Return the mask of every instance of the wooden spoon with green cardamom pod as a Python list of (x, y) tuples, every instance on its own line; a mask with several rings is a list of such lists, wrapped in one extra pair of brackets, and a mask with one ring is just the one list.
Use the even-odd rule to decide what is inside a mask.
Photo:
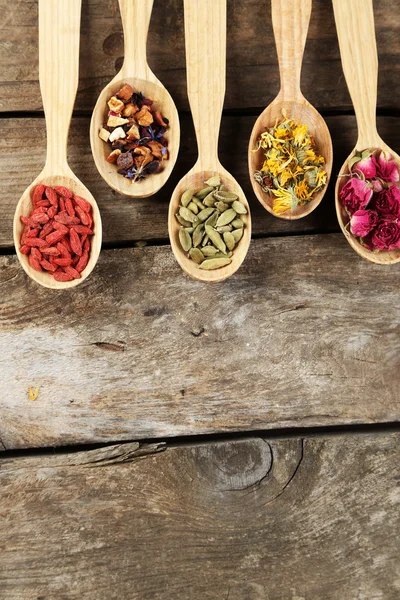
[[(223, 168), (218, 158), (218, 138), (225, 92), (226, 34), (226, 0), (184, 0), (185, 35), (188, 95), (197, 138), (199, 155), (196, 164), (178, 184), (170, 200), (168, 223), (171, 245), (176, 259), (184, 271), (193, 278), (205, 282), (219, 282), (231, 276), (241, 265), (247, 253), (251, 237), (251, 221), (248, 203), (240, 186), (228, 171)], [(225, 187), (215, 203), (209, 195), (209, 214), (214, 208), (222, 222), (228, 221), (223, 227), (227, 230), (218, 232), (217, 222), (212, 225), (205, 225), (203, 233), (201, 222), (196, 213), (186, 215), (193, 220), (182, 224), (178, 219), (182, 198), (183, 204), (187, 204), (188, 195), (193, 195), (200, 211), (205, 192), (212, 193), (212, 184), (216, 185), (220, 182)], [(230, 233), (235, 230), (231, 223), (240, 218), (243, 223), (241, 238), (232, 249), (232, 256), (224, 240), (224, 233)], [(206, 229), (215, 239), (220, 256), (216, 259), (211, 255), (201, 258), (202, 248), (208, 247), (212, 249), (204, 252), (213, 252), (211, 241), (207, 242)], [(191, 230), (197, 225), (202, 238), (199, 243), (190, 241), (185, 245), (183, 230), (187, 229), (195, 236)], [(240, 212), (235, 220), (234, 209), (223, 205), (232, 204), (233, 192), (237, 195), (237, 207)], [(225, 209), (228, 214), (224, 217), (221, 212)], [(204, 189), (199, 195), (195, 193)], [(192, 248), (196, 243), (196, 251)], [(183, 240), (186, 251), (182, 246)]]

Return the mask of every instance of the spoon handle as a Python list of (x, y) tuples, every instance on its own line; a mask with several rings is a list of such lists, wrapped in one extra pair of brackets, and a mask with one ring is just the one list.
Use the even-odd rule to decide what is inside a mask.
[(225, 90), (226, 48), (226, 0), (184, 0), (185, 41), (186, 49), (187, 81), (188, 95), (197, 139), (199, 155), (198, 165), (201, 170), (217, 171), (219, 167), (218, 152), (218, 141)]
[(302, 99), (302, 94), (300, 88), (300, 82), (302, 63), (305, 44), (307, 36), (312, 6), (312, 0), (272, 0), (272, 22), (278, 57), (281, 83), (281, 87), (279, 97), (284, 100)]
[(119, 0), (119, 4), (124, 33), (124, 62), (121, 70), (117, 77), (119, 79), (127, 77), (133, 77), (149, 81), (157, 82), (157, 79), (150, 69), (147, 62), (147, 40), (149, 27), (153, 6), (153, 0)]
[(381, 141), (377, 132), (376, 123), (376, 113), (378, 66), (378, 61), (375, 34), (373, 7), (372, 0), (333, 0), (334, 15), (336, 24), (343, 70), (356, 115), (358, 130), (357, 149), (364, 149), (370, 147), (379, 147)]
[(47, 129), (47, 149), (46, 168), (53, 173), (68, 170), (67, 159), (67, 145), (69, 128), (78, 85), (81, 0), (39, 0), (39, 78)]

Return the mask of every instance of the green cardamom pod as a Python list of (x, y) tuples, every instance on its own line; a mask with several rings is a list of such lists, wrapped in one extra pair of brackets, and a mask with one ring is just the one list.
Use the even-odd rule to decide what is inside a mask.
[(207, 207), (213, 207), (215, 204), (216, 200), (214, 196), (214, 192), (212, 192), (206, 196), (203, 201), (203, 204)]
[(185, 207), (188, 205), (192, 198), (194, 190), (190, 189), (188, 189), (182, 194), (181, 199), (181, 205)]
[(216, 227), (216, 230), (220, 233), (231, 232), (233, 228), (232, 227), (231, 225), (224, 225), (226, 226)]
[(202, 248), (202, 252), (204, 256), (209, 257), (213, 256), (219, 253), (217, 248), (216, 248), (213, 246), (206, 246)]
[(190, 227), (185, 227), (185, 230), (190, 234), (192, 234), (195, 228), (192, 226)]
[(176, 214), (176, 217), (178, 221), (182, 226), (186, 227), (190, 227), (192, 225), (191, 222), (184, 219), (178, 214)]
[(211, 226), (207, 225), (205, 227), (206, 233), (209, 237), (211, 241), (221, 252), (226, 253), (226, 247), (224, 242), (222, 238), (218, 232), (214, 230)]
[(193, 212), (193, 214), (197, 215), (199, 211), (199, 209), (197, 205), (192, 201), (188, 204), (188, 209)]
[(208, 186), (216, 187), (220, 185), (220, 177), (218, 176), (214, 176), (205, 181), (204, 183)]
[(221, 214), (216, 223), (216, 227), (221, 227), (228, 224), (233, 220), (236, 218), (237, 214), (234, 209), (230, 208)]
[(195, 196), (192, 197), (192, 202), (196, 204), (199, 209), (199, 211), (202, 211), (205, 207), (205, 205)]
[(232, 231), (231, 235), (232, 235), (234, 239), (236, 244), (239, 242), (242, 237), (243, 233), (243, 229), (242, 228), (240, 229), (236, 229)]
[(235, 200), (232, 205), (232, 208), (239, 214), (247, 214), (247, 210), (245, 206), (241, 201), (237, 200)]
[(221, 212), (223, 212), (229, 208), (229, 204), (226, 203), (221, 201), (217, 201), (215, 204), (215, 207)]
[(217, 254), (213, 255), (213, 258), (230, 258), (232, 255), (233, 254), (232, 251), (230, 251), (225, 254), (221, 252), (217, 252)]
[(196, 247), (200, 245), (202, 241), (204, 234), (204, 224), (200, 223), (195, 229), (193, 233), (192, 240), (193, 238), (193, 246)]
[(189, 252), (189, 255), (192, 260), (198, 264), (200, 264), (204, 261), (205, 257), (200, 249), (196, 248), (191, 248)]
[(197, 223), (198, 221), (198, 217), (191, 211), (188, 208), (180, 206), (179, 210), (179, 214), (185, 221), (189, 221), (191, 223)]
[(233, 235), (229, 232), (225, 232), (223, 235), (223, 238), (225, 243), (227, 247), (230, 252), (234, 248), (236, 243)]
[(219, 190), (215, 192), (215, 197), (216, 199), (227, 203), (231, 203), (236, 200), (238, 199), (238, 195), (236, 193), (228, 191), (220, 190)]
[(214, 188), (210, 186), (209, 186), (205, 188), (196, 193), (196, 197), (201, 200), (202, 200), (209, 194), (214, 191)]
[(209, 236), (206, 234), (203, 239), (202, 243), (202, 247), (206, 246), (209, 243), (210, 239), (209, 241)]
[(231, 259), (229, 258), (210, 258), (205, 260), (201, 263), (199, 267), (200, 269), (211, 270), (219, 268), (227, 265), (231, 263)]
[(240, 229), (244, 227), (244, 222), (239, 218), (235, 218), (231, 223), (232, 226), (236, 229)]
[(216, 223), (219, 216), (219, 214), (217, 211), (213, 211), (215, 212), (205, 221), (205, 224), (210, 226), (213, 227), (214, 227)]
[(209, 208), (203, 208), (203, 210), (198, 213), (198, 220), (201, 222), (203, 222), (207, 220), (215, 211), (216, 210), (212, 207), (207, 207)]
[(180, 243), (182, 247), (185, 252), (188, 252), (192, 246), (192, 241), (190, 236), (188, 232), (183, 228), (182, 227), (179, 231), (179, 237)]

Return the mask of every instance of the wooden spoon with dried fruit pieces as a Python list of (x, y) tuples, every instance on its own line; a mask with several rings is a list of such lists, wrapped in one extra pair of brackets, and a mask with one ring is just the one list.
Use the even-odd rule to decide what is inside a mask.
[[(258, 118), (253, 128), (249, 143), (248, 156), (249, 172), (254, 191), (261, 204), (273, 215), (283, 219), (294, 220), (307, 216), (319, 205), (326, 191), (331, 173), (333, 156), (331, 136), (325, 121), (315, 108), (304, 98), (300, 88), (301, 67), (312, 7), (312, 0), (272, 0), (272, 20), (280, 71), (281, 85), (280, 92), (273, 102), (264, 110)], [(254, 173), (261, 168), (264, 161), (264, 156), (262, 148), (255, 152), (260, 135), (282, 118), (282, 109), (286, 109), (287, 117), (293, 119), (296, 123), (308, 126), (308, 131), (315, 142), (317, 152), (325, 158), (324, 168), (327, 174), (327, 181), (325, 186), (313, 195), (311, 200), (303, 204), (298, 204), (294, 210), (276, 214), (273, 210), (273, 196), (263, 191), (260, 185), (254, 178)]]
[(380, 264), (392, 264), (400, 261), (400, 248), (392, 251), (380, 251), (374, 252), (363, 246), (347, 229), (349, 218), (339, 198), (340, 192), (344, 184), (348, 181), (349, 167), (349, 161), (357, 151), (380, 149), (392, 156), (396, 164), (400, 167), (400, 158), (380, 137), (377, 131), (376, 116), (378, 65), (373, 8), (372, 0), (353, 0), (349, 2), (342, 0), (333, 0), (334, 13), (340, 49), (343, 70), (355, 111), (358, 129), (358, 137), (356, 146), (342, 167), (336, 184), (335, 199), (337, 216), (342, 231), (352, 248), (362, 257), (372, 262)]
[[(180, 140), (180, 124), (177, 110), (173, 100), (164, 86), (153, 73), (147, 63), (146, 48), (149, 25), (153, 7), (153, 0), (119, 0), (120, 9), (124, 33), (124, 61), (121, 69), (114, 78), (102, 91), (95, 106), (91, 121), (90, 136), (92, 152), (98, 171), (108, 185), (122, 195), (137, 198), (150, 196), (156, 193), (167, 181), (174, 167), (178, 155)], [(103, 124), (107, 122), (109, 108), (107, 104), (111, 97), (115, 96), (125, 84), (129, 84), (136, 92), (142, 92), (145, 97), (153, 100), (153, 106), (163, 114), (169, 121), (165, 136), (167, 140), (169, 158), (161, 163), (161, 168), (140, 181), (134, 181), (118, 173), (118, 166), (106, 161), (112, 150), (109, 144), (100, 139), (99, 134)]]
[[(225, 92), (226, 34), (226, 0), (184, 0), (185, 35), (188, 95), (196, 133), (199, 155), (196, 164), (181, 180), (175, 189), (170, 202), (168, 219), (169, 235), (173, 251), (177, 261), (185, 272), (194, 279), (205, 282), (219, 282), (231, 276), (241, 265), (247, 253), (251, 237), (251, 221), (248, 203), (240, 186), (228, 171), (222, 167), (218, 157), (218, 138)], [(247, 209), (247, 214), (243, 215), (244, 227), (243, 236), (234, 250), (230, 264), (211, 271), (200, 269), (198, 264), (189, 258), (180, 245), (179, 238), (180, 225), (176, 218), (182, 194), (189, 189), (197, 191), (204, 187), (204, 182), (218, 174), (226, 190), (235, 192)]]
[[(45, 287), (59, 289), (74, 287), (80, 283), (91, 273), (99, 257), (102, 239), (102, 223), (97, 203), (89, 191), (75, 175), (70, 168), (67, 161), (67, 144), (69, 128), (78, 85), (79, 51), (81, 0), (39, 0), (39, 77), (47, 128), (47, 156), (44, 168), (38, 177), (25, 191), (18, 203), (14, 218), (13, 231), (15, 248), (22, 267), (33, 280)], [(88, 201), (92, 208), (94, 234), (91, 240), (91, 247), (89, 261), (80, 278), (64, 282), (56, 281), (51, 273), (37, 271), (31, 267), (27, 256), (20, 252), (20, 241), (24, 226), (20, 220), (20, 216), (28, 216), (33, 208), (31, 196), (37, 184), (45, 184), (49, 186), (64, 186)]]

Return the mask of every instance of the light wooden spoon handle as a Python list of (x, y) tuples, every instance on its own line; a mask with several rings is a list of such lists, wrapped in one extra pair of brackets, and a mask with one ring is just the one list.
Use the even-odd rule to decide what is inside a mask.
[(47, 136), (47, 150), (46, 169), (59, 174), (69, 168), (67, 164), (67, 144), (69, 128), (78, 85), (79, 69), (79, 50), (80, 32), (81, 0), (39, 0), (39, 80), (46, 120)]
[(281, 84), (280, 97), (286, 100), (301, 99), (300, 81), (302, 64), (305, 45), (308, 31), (312, 5), (312, 0), (272, 0), (272, 22), (279, 64)]
[(153, 7), (153, 0), (119, 0), (120, 10), (124, 33), (124, 62), (120, 72), (117, 78), (133, 77), (144, 80), (157, 81), (154, 75), (150, 69), (147, 62), (147, 42), (149, 26)]
[(197, 139), (199, 155), (198, 165), (201, 170), (215, 171), (219, 169), (218, 152), (218, 141), (225, 91), (226, 63), (226, 0), (184, 0), (185, 41), (186, 49), (187, 81), (188, 95)]
[(358, 134), (357, 149), (361, 150), (370, 147), (379, 147), (380, 141), (376, 126), (376, 116), (378, 61), (376, 45), (373, 6), (372, 0), (333, 0), (333, 5), (343, 70), (355, 111), (358, 128)]

